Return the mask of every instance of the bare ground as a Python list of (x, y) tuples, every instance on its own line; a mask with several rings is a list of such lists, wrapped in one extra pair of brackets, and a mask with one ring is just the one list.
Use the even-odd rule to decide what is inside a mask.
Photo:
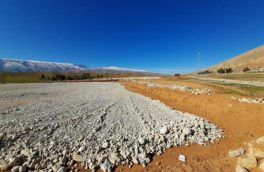
[[(216, 94), (210, 96), (204, 95), (195, 96), (188, 93), (184, 93), (162, 88), (150, 88), (130, 82), (122, 82), (128, 90), (133, 91), (152, 98), (157, 99), (169, 106), (181, 111), (192, 113), (194, 113), (211, 121), (222, 128), (225, 134), (225, 138), (217, 143), (210, 145), (206, 147), (197, 145), (192, 145), (188, 147), (181, 146), (176, 148), (172, 148), (168, 150), (162, 155), (157, 158), (144, 169), (136, 166), (131, 169), (127, 169), (126, 167), (121, 167), (117, 168), (117, 171), (183, 171), (189, 172), (190, 171), (200, 172), (223, 171), (235, 171), (236, 159), (228, 157), (227, 151), (242, 146), (246, 147), (245, 144), (259, 137), (264, 135), (264, 129), (262, 126), (264, 122), (264, 106), (259, 104), (253, 104), (243, 103), (230, 99), (231, 94), (216, 93)], [(182, 164), (177, 161), (178, 154), (183, 154), (187, 155), (188, 160), (186, 164)], [(189, 82), (189, 85), (194, 85), (198, 87), (209, 87), (206, 84)], [(164, 81), (160, 80), (159, 83), (166, 82), (167, 85), (169, 81)], [(257, 168), (251, 171), (256, 172), (260, 170)], [(161, 165), (156, 165), (157, 162), (161, 162)]]

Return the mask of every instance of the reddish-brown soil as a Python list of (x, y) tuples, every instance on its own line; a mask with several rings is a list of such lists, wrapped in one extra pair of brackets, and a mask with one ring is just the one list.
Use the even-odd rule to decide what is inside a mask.
[[(244, 144), (264, 135), (264, 105), (258, 104), (241, 103), (230, 98), (231, 94), (225, 94), (217, 93), (211, 96), (205, 95), (201, 95), (195, 96), (189, 93), (185, 93), (162, 88), (153, 88), (147, 87), (131, 82), (123, 81), (122, 83), (127, 89), (158, 100), (178, 110), (195, 114), (205, 118), (214, 123), (223, 129), (225, 136), (223, 139), (215, 143), (211, 143), (207, 146), (195, 145), (175, 147), (169, 149), (163, 154), (154, 159), (146, 168), (139, 166), (134, 166), (131, 168), (121, 166), (115, 169), (118, 171), (129, 171), (133, 172), (144, 171), (180, 171), (187, 172), (191, 171), (196, 172), (220, 172), (235, 171), (236, 158), (230, 158), (227, 154), (228, 150), (237, 148), (241, 146), (247, 148)], [(178, 161), (178, 154), (183, 154), (187, 156), (187, 163), (183, 164)], [(255, 172), (261, 171), (257, 168), (251, 171)], [(160, 161), (160, 165), (156, 164)]]

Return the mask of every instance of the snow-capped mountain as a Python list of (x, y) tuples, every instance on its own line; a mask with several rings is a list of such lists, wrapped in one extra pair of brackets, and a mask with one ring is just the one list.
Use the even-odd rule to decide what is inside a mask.
[(107, 70), (120, 71), (124, 71), (139, 72), (148, 72), (144, 70), (135, 69), (125, 68), (113, 66), (109, 66), (111, 67), (100, 67), (96, 69)]
[(66, 63), (48, 62), (38, 61), (27, 60), (9, 59), (0, 59), (0, 73), (1, 71), (4, 72), (57, 72), (76, 71), (80, 71), (87, 70), (87, 67), (83, 65), (79, 65)]
[(117, 67), (112, 66), (108, 67), (89, 68), (85, 65), (77, 64), (64, 63), (52, 62), (37, 61), (29, 60), (9, 59), (5, 58), (4, 59), (0, 59), (0, 72), (18, 72), (16, 73), (23, 72), (74, 72), (79, 72), (83, 71), (101, 73), (115, 73), (113, 74), (120, 73), (148, 73), (147, 71), (127, 68)]

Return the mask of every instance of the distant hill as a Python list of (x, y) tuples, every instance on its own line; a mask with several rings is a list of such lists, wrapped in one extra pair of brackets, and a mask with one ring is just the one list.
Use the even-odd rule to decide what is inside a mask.
[(207, 68), (211, 71), (216, 71), (220, 68), (227, 68), (231, 67), (233, 70), (237, 71), (241, 71), (246, 67), (247, 67), (251, 70), (258, 70), (258, 69), (262, 71), (264, 70), (264, 45), (262, 45), (254, 49), (248, 51), (244, 53), (234, 57), (228, 60), (218, 64), (209, 68)]
[(81, 71), (86, 70), (85, 66), (81, 65), (77, 65), (66, 63), (49, 62), (37, 61), (26, 60), (10, 59), (0, 59), (0, 72), (60, 72), (77, 71)]
[(0, 72), (9, 72), (13, 73), (30, 72), (91, 72), (103, 74), (125, 74), (129, 73), (136, 74), (145, 74), (149, 75), (152, 74), (144, 70), (131, 69), (118, 67), (107, 67), (89, 68), (85, 65), (79, 64), (61, 63), (55, 62), (50, 62), (36, 61), (28, 60), (8, 59), (0, 59)]

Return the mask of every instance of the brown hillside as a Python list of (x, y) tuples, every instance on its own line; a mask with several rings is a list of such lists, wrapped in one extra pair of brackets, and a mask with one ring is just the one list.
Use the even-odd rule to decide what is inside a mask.
[(230, 67), (234, 70), (236, 71), (240, 71), (244, 69), (245, 67), (249, 67), (251, 71), (252, 70), (258, 70), (260, 67), (260, 71), (264, 69), (264, 45), (262, 45), (254, 49), (248, 51), (240, 55), (234, 57), (228, 60), (218, 64), (214, 66), (209, 68), (209, 70), (217, 71), (219, 68), (226, 68)]

